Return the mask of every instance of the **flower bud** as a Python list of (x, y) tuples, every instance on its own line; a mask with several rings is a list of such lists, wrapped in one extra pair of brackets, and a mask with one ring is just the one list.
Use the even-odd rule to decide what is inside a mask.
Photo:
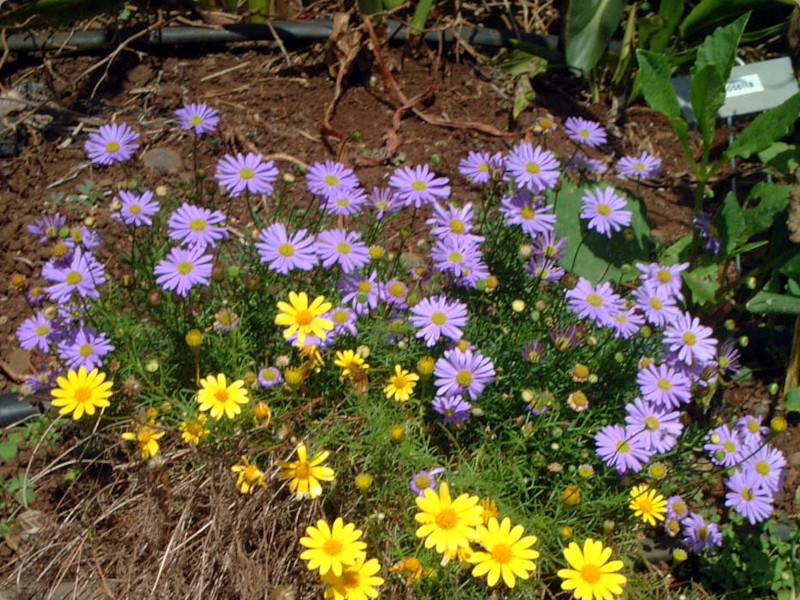
[(770, 426), (771, 431), (775, 433), (781, 433), (786, 430), (787, 424), (786, 419), (780, 416), (776, 416), (771, 419)]
[(201, 346), (202, 342), (202, 334), (199, 330), (195, 329), (191, 329), (186, 335), (185, 340), (191, 351), (197, 352)]
[(384, 253), (384, 249), (381, 246), (375, 245), (369, 247), (369, 255), (371, 259), (376, 261), (382, 258)]
[(524, 301), (520, 299), (515, 299), (517, 300), (512, 301), (511, 307), (514, 312), (519, 313), (523, 312), (525, 308), (525, 303)]
[(148, 297), (148, 302), (151, 306), (156, 307), (160, 305), (162, 300), (162, 295), (159, 289), (152, 289), (148, 294), (147, 299)]
[(404, 435), (404, 431), (403, 427), (399, 425), (396, 425), (391, 428), (390, 433), (391, 440), (395, 443), (399, 443), (403, 439)]
[(356, 476), (355, 483), (356, 487), (360, 492), (364, 493), (368, 490), (371, 485), (373, 480), (372, 476), (366, 473), (362, 473)]

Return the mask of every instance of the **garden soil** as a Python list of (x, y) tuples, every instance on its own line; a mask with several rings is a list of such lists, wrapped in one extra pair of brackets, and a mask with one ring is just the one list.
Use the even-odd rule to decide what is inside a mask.
[[(13, 58), (0, 80), (5, 93), (34, 86), (47, 103), (31, 103), (45, 119), (29, 119), (18, 128), (19, 154), (0, 160), (0, 391), (9, 391), (15, 381), (34, 371), (36, 360), (18, 349), (14, 330), (31, 313), (23, 295), (9, 286), (12, 274), (26, 275), (29, 285), (42, 283), (36, 276), (47, 253), (26, 228), (39, 214), (61, 211), (75, 224), (90, 217), (105, 240), (103, 261), (111, 260), (110, 250), (129, 243), (123, 228), (109, 219), (110, 192), (90, 206), (87, 200), (73, 200), (77, 186), (89, 178), (96, 189), (107, 190), (129, 178), (142, 178), (150, 188), (192, 176), (191, 139), (174, 128), (173, 111), (188, 102), (205, 102), (221, 112), (222, 122), (216, 143), (201, 142), (197, 163), (210, 175), (221, 151), (259, 152), (274, 160), (282, 172), (294, 173), (297, 165), (336, 158), (352, 165), (367, 188), (384, 184), (393, 165), (440, 161), (435, 171), (452, 179), (454, 199), (468, 201), (476, 196), (456, 170), (459, 161), (471, 150), (506, 151), (520, 139), (536, 140), (535, 117), (550, 113), (560, 123), (569, 116), (582, 116), (603, 123), (610, 131), (608, 148), (614, 157), (646, 151), (663, 159), (663, 176), (640, 189), (657, 239), (668, 243), (690, 230), (692, 191), (686, 162), (666, 120), (644, 107), (630, 107), (622, 116), (611, 100), (589, 105), (575, 80), (556, 75), (536, 85), (536, 104), (515, 122), (510, 116), (514, 85), (491, 68), (424, 50), (384, 49), (382, 57), (405, 97), (425, 96), (392, 127), (396, 104), (383, 72), (369, 52), (343, 79), (341, 97), (330, 112), (330, 128), (348, 138), (345, 143), (323, 131), (324, 116), (334, 95), (336, 66), (331, 60), (331, 45), (321, 44), (302, 53), (283, 54), (268, 46), (244, 45), (221, 52), (165, 54), (123, 51), (105, 74), (104, 66), (89, 72), (103, 56), (67, 54)], [(141, 148), (132, 164), (123, 169), (90, 167), (82, 148), (87, 130), (113, 120), (128, 123), (141, 133)], [(779, 443), (792, 464), (788, 487), (792, 494), (780, 502), (787, 513), (796, 514), (792, 493), (800, 481), (800, 433), (795, 422)], [(730, 396), (735, 402), (763, 411), (773, 410), (762, 382), (757, 381)], [(574, 146), (564, 138), (563, 129), (547, 136), (547, 145), (562, 157), (570, 156)], [(47, 515), (50, 503), (65, 502), (70, 494), (41, 493), (37, 509)], [(143, 493), (146, 504), (166, 501), (153, 492), (158, 475), (152, 474)], [(390, 250), (399, 244), (399, 228), (409, 224), (402, 221), (384, 241)], [(396, 140), (397, 146), (389, 160), (378, 166), (387, 149)], [(153, 547), (164, 547), (165, 540), (151, 530)], [(249, 516), (245, 514), (222, 521), (232, 527)], [(414, 236), (424, 236), (424, 220), (419, 219)], [(716, 151), (724, 147), (727, 132), (720, 132)], [(125, 275), (112, 259), (111, 276)], [(589, 151), (589, 155), (612, 162), (607, 154)], [(633, 190), (633, 184), (618, 179), (614, 184)], [(506, 134), (489, 136), (484, 125)], [(237, 209), (231, 222), (233, 229), (242, 227), (237, 220)], [(439, 126), (425, 122), (432, 116), (441, 122)], [(9, 558), (13, 553), (6, 547), (1, 558)], [(96, 493), (94, 489), (83, 489), (79, 495)], [(183, 483), (203, 485), (198, 478)], [(94, 98), (90, 95), (102, 76)], [(39, 490), (48, 490), (46, 479)]]

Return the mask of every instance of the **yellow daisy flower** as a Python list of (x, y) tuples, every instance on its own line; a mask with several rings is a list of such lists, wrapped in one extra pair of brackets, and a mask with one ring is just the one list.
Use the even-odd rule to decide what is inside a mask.
[(275, 325), (289, 326), (283, 331), (284, 338), (288, 339), (297, 332), (296, 345), (301, 348), (305, 345), (306, 336), (310, 334), (324, 340), (327, 332), (333, 329), (333, 322), (319, 317), (333, 308), (331, 302), (325, 302), (324, 296), (317, 296), (309, 306), (307, 293), (303, 292), (297, 293), (289, 291), (289, 303), (283, 302), (278, 302), (278, 308), (281, 312), (275, 317)]
[(486, 498), (481, 501), (480, 505), (482, 509), (482, 521), (484, 525), (488, 525), (489, 521), (493, 518), (497, 518), (499, 513), (497, 506), (494, 500), (490, 498)]
[(334, 365), (339, 366), (342, 370), (342, 376), (352, 378), (353, 372), (358, 370), (365, 371), (369, 369), (370, 365), (365, 361), (363, 357), (352, 350), (337, 351)]
[(306, 530), (306, 536), (300, 539), (300, 545), (309, 548), (300, 555), (301, 559), (307, 561), (307, 569), (312, 570), (318, 569), (322, 577), (330, 572), (333, 576), (341, 576), (345, 568), (354, 565), (358, 559), (364, 560), (365, 556), (366, 543), (358, 540), (362, 534), (361, 530), (357, 529), (353, 523), (345, 524), (340, 516), (334, 522), (332, 528), (323, 520), (318, 520), (316, 526), (309, 526)]
[(649, 524), (655, 527), (657, 521), (664, 521), (665, 519), (667, 500), (646, 484), (633, 487), (630, 492), (631, 500), (629, 508), (634, 511), (634, 517), (641, 517), (644, 522)]
[(340, 576), (336, 576), (330, 571), (322, 577), (322, 582), (329, 585), (324, 594), (325, 600), (366, 600), (370, 598), (377, 598), (379, 594), (376, 588), (384, 583), (384, 579), (376, 575), (380, 571), (381, 567), (377, 559), (366, 560), (363, 555), (351, 566), (345, 568)]
[(536, 566), (533, 561), (541, 555), (538, 551), (530, 548), (538, 539), (534, 536), (523, 537), (524, 529), (519, 524), (512, 529), (510, 519), (506, 517), (499, 525), (496, 518), (491, 518), (487, 527), (480, 525), (476, 528), (477, 540), (484, 548), (486, 552), (474, 551), (468, 560), (475, 565), (472, 572), (473, 577), (481, 577), (488, 574), (487, 583), (491, 587), (497, 584), (501, 576), (507, 588), (514, 588), (516, 583), (515, 576), (526, 581), (529, 577), (531, 572), (535, 572)]
[(388, 400), (394, 397), (397, 402), (403, 402), (408, 401), (419, 379), (419, 375), (405, 371), (398, 363), (395, 367), (395, 374), (389, 378), (389, 383), (385, 386), (383, 390)]
[(199, 414), (196, 420), (185, 420), (179, 425), (179, 429), (183, 441), (194, 446), (198, 446), (201, 441), (207, 437), (210, 432), (210, 430), (204, 426), (208, 420), (205, 414)]
[(406, 587), (410, 587), (423, 576), (423, 567), (417, 558), (412, 557), (402, 559), (390, 568), (389, 573), (407, 574), (405, 583)]
[(416, 537), (425, 539), (425, 548), (435, 547), (436, 551), (441, 554), (447, 552), (454, 553), (460, 548), (466, 548), (475, 535), (475, 527), (482, 523), (482, 508), (479, 504), (479, 497), (462, 494), (452, 501), (447, 483), (443, 482), (439, 487), (438, 494), (430, 489), (424, 489), (424, 497), (417, 497), (416, 502), (420, 511), (415, 516), (415, 520), (422, 525), (416, 530)]
[(323, 491), (320, 481), (332, 481), (334, 477), (334, 470), (321, 464), (329, 455), (328, 451), (317, 453), (311, 461), (307, 461), (307, 450), (305, 444), (301, 443), (296, 447), (298, 462), (287, 462), (282, 465), (283, 472), (279, 474), (279, 479), (286, 479), (291, 480), (289, 485), (291, 493), (296, 493), (296, 499), (302, 499), (306, 497), (315, 498), (319, 497)]
[(200, 381), (200, 388), (196, 400), (200, 404), (199, 410), (204, 412), (210, 410), (210, 416), (216, 420), (220, 420), (224, 413), (230, 420), (242, 411), (240, 405), (249, 402), (248, 393), (243, 380), (236, 380), (228, 386), (225, 375), (221, 373), (217, 376), (210, 375)]
[(144, 424), (133, 421), (133, 431), (129, 432), (125, 432), (120, 435), (123, 440), (135, 442), (141, 452), (142, 460), (148, 460), (158, 454), (160, 450), (158, 440), (165, 435), (165, 431), (160, 431), (150, 422)]
[(617, 560), (608, 562), (612, 552), (611, 548), (604, 548), (601, 542), (588, 539), (584, 542), (583, 551), (576, 542), (571, 542), (568, 548), (564, 549), (564, 556), (572, 569), (560, 569), (557, 574), (562, 579), (561, 588), (567, 591), (572, 590), (576, 600), (589, 600), (596, 599), (611, 600), (622, 593), (626, 578), (618, 572), (624, 567), (622, 561)]
[(264, 480), (264, 473), (254, 465), (251, 464), (245, 456), (241, 456), (242, 463), (231, 467), (231, 472), (238, 475), (236, 485), (241, 494), (251, 494), (255, 491), (256, 487), (266, 487)]
[(57, 387), (50, 391), (53, 398), (52, 405), (60, 409), (58, 414), (62, 416), (72, 413), (73, 420), (78, 420), (85, 414), (92, 416), (97, 408), (104, 408), (110, 405), (108, 399), (112, 394), (111, 389), (113, 382), (104, 382), (106, 375), (95, 368), (89, 374), (82, 365), (77, 372), (72, 370), (68, 371), (67, 376), (58, 376), (57, 381)]

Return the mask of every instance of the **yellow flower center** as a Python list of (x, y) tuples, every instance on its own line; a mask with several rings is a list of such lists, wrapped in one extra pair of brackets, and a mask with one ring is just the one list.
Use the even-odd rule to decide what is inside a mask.
[(181, 275), (187, 275), (192, 272), (193, 266), (191, 262), (187, 261), (182, 261), (178, 263), (176, 270)]
[(338, 177), (334, 175), (326, 175), (323, 180), (325, 184), (326, 185), (330, 187), (337, 187), (340, 183), (340, 181)]
[(199, 126), (203, 124), (203, 118), (198, 115), (194, 115), (189, 118), (189, 123), (193, 126)]
[(344, 254), (342, 255), (350, 254), (352, 248), (350, 244), (346, 242), (341, 242), (337, 244), (336, 249), (339, 254)]
[(36, 328), (35, 333), (36, 337), (44, 337), (50, 334), (50, 330), (49, 326), (41, 325)]
[(671, 282), (671, 272), (665, 269), (661, 269), (656, 275), (656, 278), (660, 283), (665, 284)]
[(278, 252), (281, 256), (286, 257), (290, 257), (294, 256), (295, 251), (293, 245), (288, 243), (284, 243), (279, 245)]
[(458, 522), (457, 514), (450, 508), (445, 508), (439, 512), (435, 518), (435, 522), (441, 529), (448, 530), (455, 528)]
[(419, 475), (415, 480), (415, 485), (419, 490), (423, 490), (427, 489), (431, 486), (431, 482), (430, 478), (424, 475)]
[(120, 150), (120, 146), (119, 142), (115, 141), (110, 141), (106, 143), (105, 149), (107, 153), (112, 154), (116, 153)]
[(361, 281), (357, 287), (357, 291), (364, 294), (368, 294), (372, 291), (373, 287), (371, 282), (367, 281)]
[(451, 252), (448, 256), (448, 260), (453, 264), (460, 264), (462, 263), (464, 259), (462, 253), (458, 252)]
[(534, 210), (529, 206), (524, 206), (521, 210), (520, 212), (522, 217), (526, 220), (531, 220), (534, 218), (536, 214)]
[(597, 308), (603, 306), (603, 298), (598, 295), (593, 293), (589, 293), (586, 298), (586, 302), (591, 306)]
[(502, 543), (498, 543), (493, 547), (491, 552), (491, 556), (494, 562), (502, 564), (506, 564), (510, 562), (513, 557), (513, 553), (511, 548), (507, 545)]
[(83, 277), (80, 272), (72, 271), (68, 273), (65, 279), (66, 283), (70, 285), (76, 285), (82, 282)]
[(342, 208), (345, 208), (349, 206), (349, 202), (350, 202), (349, 198), (345, 197), (336, 200), (336, 205)]
[(429, 188), (426, 182), (417, 180), (419, 181), (414, 181), (411, 186), (413, 190), (419, 192), (425, 191)]
[(430, 316), (431, 323), (438, 326), (442, 326), (447, 322), (447, 318), (445, 314), (441, 312), (435, 312)]
[(346, 589), (355, 589), (359, 588), (361, 584), (360, 575), (358, 571), (352, 570), (345, 570), (342, 575), (342, 583)]
[(343, 310), (339, 310), (334, 313), (332, 319), (336, 324), (343, 324), (347, 322), (349, 317), (347, 312)]
[(597, 207), (597, 213), (604, 217), (608, 217), (611, 213), (611, 209), (609, 205), (605, 204), (598, 204)]
[(753, 500), (755, 496), (751, 488), (746, 488), (742, 489), (741, 494), (742, 498), (747, 502), (749, 502)]
[(653, 509), (653, 506), (649, 498), (642, 496), (638, 499), (638, 507), (641, 512), (645, 514), (651, 513)]
[(214, 397), (218, 403), (226, 403), (229, 399), (229, 395), (227, 389), (221, 389), (214, 392)]
[(602, 573), (601, 569), (597, 566), (591, 563), (587, 563), (582, 567), (580, 571), (581, 577), (586, 583), (592, 585), (600, 581), (602, 577)]
[(457, 234), (463, 234), (465, 231), (465, 226), (463, 222), (457, 219), (450, 220), (449, 228), (452, 233)]
[(93, 347), (89, 344), (85, 344), (80, 346), (79, 350), (79, 354), (84, 358), (86, 358), (92, 355), (93, 351)]
[(256, 466), (250, 465), (244, 471), (243, 475), (245, 480), (250, 481), (256, 481), (259, 476), (259, 471)]
[(540, 166), (536, 163), (532, 162), (530, 162), (526, 164), (525, 168), (526, 172), (532, 175), (537, 175), (539, 174), (541, 170)]
[(324, 542), (322, 549), (324, 553), (330, 556), (335, 556), (341, 553), (343, 547), (341, 542), (337, 540), (333, 539), (329, 539)]
[(306, 310), (302, 310), (297, 312), (295, 319), (297, 325), (302, 326), (306, 326), (310, 325), (313, 321), (315, 317), (310, 311)]
[(391, 378), (393, 384), (396, 389), (401, 390), (405, 389), (407, 387), (408, 383), (407, 379), (402, 375), (396, 375)]
[(579, 137), (580, 137), (584, 139), (590, 139), (591, 135), (591, 133), (586, 129), (580, 129), (578, 132)]
[(74, 398), (76, 403), (81, 404), (85, 403), (91, 399), (92, 392), (89, 388), (84, 386), (85, 387), (79, 387), (74, 390)]
[(728, 453), (733, 453), (736, 451), (736, 447), (734, 443), (730, 441), (728, 441), (723, 444), (723, 449)]
[(457, 374), (455, 378), (459, 386), (464, 387), (468, 387), (472, 383), (473, 379), (472, 373), (468, 370), (460, 370)]
[(295, 469), (295, 478), (299, 479), (304, 480), (309, 478), (311, 474), (311, 469), (310, 465), (306, 462), (298, 463)]
[(622, 454), (626, 454), (630, 453), (631, 448), (628, 442), (624, 440), (621, 440), (616, 443), (615, 448), (618, 453)]
[(141, 213), (141, 206), (137, 204), (132, 204), (128, 209), (129, 213), (133, 215), (137, 215)]
[(207, 226), (207, 224), (205, 220), (201, 218), (191, 220), (189, 224), (189, 229), (196, 232), (201, 232), (205, 230)]
[(399, 283), (394, 283), (389, 286), (388, 291), (390, 295), (395, 298), (401, 298), (405, 297), (405, 289), (403, 285)]
[(667, 392), (672, 390), (673, 386), (669, 380), (665, 379), (659, 379), (657, 383), (657, 387), (662, 390)]
[(649, 431), (657, 431), (659, 428), (659, 421), (653, 416), (647, 416), (644, 421), (645, 429)]
[(239, 171), (239, 175), (240, 179), (245, 181), (253, 179), (255, 176), (255, 170), (248, 168), (244, 168)]
[(769, 475), (770, 471), (769, 464), (765, 461), (757, 461), (755, 469), (757, 473), (763, 476)]
[(682, 339), (685, 344), (690, 347), (695, 345), (697, 341), (696, 336), (690, 332), (686, 332), (682, 335)]

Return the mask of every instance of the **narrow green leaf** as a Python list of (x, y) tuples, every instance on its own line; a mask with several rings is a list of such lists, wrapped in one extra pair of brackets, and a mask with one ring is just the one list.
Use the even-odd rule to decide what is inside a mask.
[(715, 65), (708, 65), (697, 73), (693, 73), (690, 97), (693, 112), (697, 123), (697, 127), (702, 136), (704, 148), (711, 148), (716, 127), (717, 113), (724, 103), (725, 99), (725, 80), (721, 76)]
[(661, 0), (658, 16), (664, 20), (664, 24), (659, 31), (654, 34), (649, 45), (650, 50), (656, 52), (662, 52), (668, 45), (670, 38), (677, 28), (684, 10), (684, 4), (683, 0)]
[(757, 116), (742, 132), (724, 154), (720, 164), (725, 163), (732, 157), (748, 158), (752, 155), (767, 148), (775, 141), (785, 136), (800, 114), (800, 92), (787, 99), (784, 103)]
[(619, 25), (623, 15), (625, 0), (572, 0), (567, 13), (567, 25), (565, 35), (565, 45), (567, 64), (572, 67), (587, 71), (594, 67), (603, 55), (610, 40)]
[(718, 28), (709, 36), (705, 39), (698, 50), (696, 60), (692, 72), (692, 85), (695, 85), (695, 76), (700, 74), (706, 67), (712, 66), (716, 68), (724, 85), (728, 79), (736, 56), (736, 51), (750, 14), (746, 13), (727, 26)]
[(681, 38), (691, 37), (722, 23), (729, 22), (732, 18), (751, 10), (762, 9), (779, 9), (783, 5), (795, 5), (794, 0), (701, 0), (679, 26), (679, 34)]
[(761, 291), (752, 298), (746, 305), (746, 309), (750, 312), (756, 314), (774, 314), (791, 315), (795, 316), (800, 315), (800, 297), (791, 296), (783, 294)]
[[(688, 125), (682, 114), (677, 97), (671, 82), (671, 68), (669, 63), (663, 55), (643, 50), (637, 50), (637, 59), (640, 67), (641, 81), (641, 90), (646, 102), (650, 107), (668, 118), (685, 151), (688, 151)], [(693, 162), (690, 152), (687, 157)]]

